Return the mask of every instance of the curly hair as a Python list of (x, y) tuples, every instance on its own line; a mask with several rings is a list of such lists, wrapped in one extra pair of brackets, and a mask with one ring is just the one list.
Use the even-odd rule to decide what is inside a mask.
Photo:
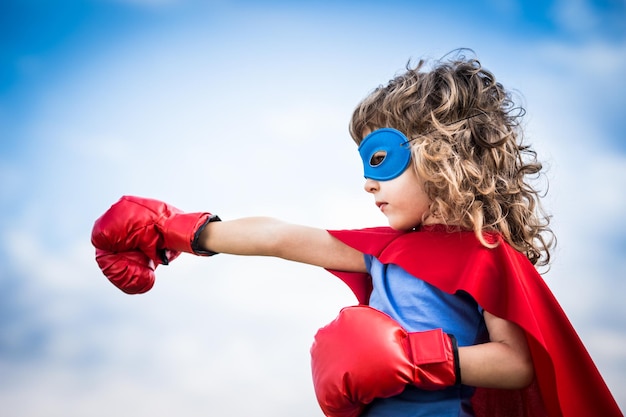
[(532, 180), (538, 178), (543, 168), (534, 150), (523, 143), (523, 132), (519, 123), (525, 112), (522, 106), (516, 106), (510, 94), (477, 59), (459, 55), (444, 61), (437, 61), (430, 71), (423, 71), (426, 62), (422, 60), (413, 68), (408, 64), (404, 73), (394, 78), (385, 86), (379, 86), (356, 107), (350, 123), (350, 133), (358, 145), (365, 133), (385, 126), (401, 130), (411, 142), (413, 165), (431, 201), (430, 212), (439, 216), (448, 224), (473, 231), (484, 246), (493, 247), (483, 232), (498, 232), (512, 247), (525, 254), (534, 265), (547, 265), (550, 261), (550, 251), (556, 240), (549, 226), (550, 220), (540, 202), (541, 193), (533, 187)]

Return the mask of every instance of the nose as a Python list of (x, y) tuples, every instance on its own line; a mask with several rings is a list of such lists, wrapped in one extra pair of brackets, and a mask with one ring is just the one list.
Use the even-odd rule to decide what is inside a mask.
[(378, 191), (379, 189), (379, 182), (375, 180), (368, 178), (367, 177), (364, 186), (365, 191), (369, 193), (374, 193)]

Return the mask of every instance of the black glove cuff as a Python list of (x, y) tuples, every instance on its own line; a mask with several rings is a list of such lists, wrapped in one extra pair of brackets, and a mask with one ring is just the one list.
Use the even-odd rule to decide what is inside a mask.
[(192, 242), (191, 247), (194, 252), (194, 254), (202, 256), (212, 256), (218, 253), (216, 252), (210, 251), (199, 248), (199, 239), (202, 232), (206, 227), (210, 223), (216, 221), (221, 221), (218, 215), (210, 215), (207, 219), (196, 231)]
[(455, 377), (456, 375), (455, 384), (456, 386), (461, 385), (461, 371), (459, 357), (458, 348), (458, 344), (457, 340), (455, 336), (451, 334), (448, 334), (449, 337), (451, 341), (454, 359)]

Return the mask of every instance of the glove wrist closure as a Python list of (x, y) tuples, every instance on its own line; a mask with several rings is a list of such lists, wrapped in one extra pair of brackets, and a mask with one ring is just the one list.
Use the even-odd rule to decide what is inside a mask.
[(201, 249), (198, 241), (201, 233), (210, 222), (216, 221), (220, 221), (219, 217), (210, 213), (187, 213), (177, 214), (166, 220), (163, 226), (162, 234), (164, 239), (163, 247), (169, 251), (184, 252), (202, 256), (211, 256), (217, 253)]

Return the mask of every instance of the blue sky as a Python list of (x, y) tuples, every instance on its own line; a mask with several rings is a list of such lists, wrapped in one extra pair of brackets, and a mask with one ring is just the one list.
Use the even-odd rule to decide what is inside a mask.
[(88, 236), (94, 220), (123, 193), (163, 199), (187, 211), (210, 210), (227, 219), (250, 215), (266, 215), (326, 228), (365, 227), (386, 222), (362, 188), (360, 161), (346, 128), (353, 106), (370, 91), (403, 69), (409, 59), (437, 58), (458, 47), (468, 47), (509, 88), (519, 91), (527, 110), (526, 135), (546, 164), (550, 188), (545, 204), (552, 213), (559, 242), (547, 280), (584, 341), (622, 408), (626, 407), (626, 307), (622, 301), (626, 283), (626, 141), (622, 130), (626, 99), (626, 3), (622, 1), (585, 1), (373, 2), (277, 2), (154, 0), (4, 1), (0, 6), (0, 377), (0, 401), (9, 416), (201, 415), (319, 416), (310, 380), (308, 350), (315, 330), (333, 318), (340, 307), (355, 302), (348, 290), (324, 270), (267, 259), (217, 256), (207, 260), (184, 255), (169, 267), (158, 268), (158, 283), (149, 294), (127, 297), (107, 282), (96, 266)]

